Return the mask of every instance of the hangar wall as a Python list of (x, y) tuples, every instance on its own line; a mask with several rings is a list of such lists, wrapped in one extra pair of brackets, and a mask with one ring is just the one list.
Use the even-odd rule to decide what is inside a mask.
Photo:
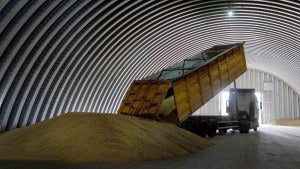
[[(300, 118), (300, 99), (299, 94), (295, 92), (293, 88), (283, 81), (275, 76), (265, 72), (260, 71), (253, 69), (247, 69), (249, 70), (239, 77), (236, 81), (237, 88), (255, 88), (261, 98), (257, 98), (262, 101), (262, 110), (260, 110), (261, 116), (261, 122), (264, 123), (270, 122), (276, 119), (285, 119)], [(198, 115), (202, 114), (205, 115), (222, 114), (221, 110), (222, 104), (222, 97), (221, 93), (216, 96), (209, 102), (194, 113), (194, 115)], [(221, 92), (226, 92), (230, 88), (234, 87), (233, 83)]]

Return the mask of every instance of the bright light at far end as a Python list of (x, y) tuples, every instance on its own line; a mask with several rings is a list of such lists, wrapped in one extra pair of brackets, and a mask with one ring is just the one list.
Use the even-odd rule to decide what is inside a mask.
[(228, 16), (231, 17), (233, 16), (233, 12), (232, 11), (228, 11)]

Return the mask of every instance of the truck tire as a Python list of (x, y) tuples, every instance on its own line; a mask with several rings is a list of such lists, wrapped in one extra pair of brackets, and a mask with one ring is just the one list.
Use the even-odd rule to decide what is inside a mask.
[(216, 131), (218, 127), (218, 121), (215, 119), (210, 119), (209, 121), (209, 125), (207, 135), (210, 137), (214, 137), (216, 135)]
[(240, 133), (246, 133), (246, 129), (245, 125), (240, 125), (239, 128)]
[(240, 133), (249, 133), (249, 129), (248, 125), (240, 125), (239, 128)]
[(203, 138), (205, 138), (208, 132), (208, 128), (209, 126), (207, 121), (205, 120), (200, 122), (199, 130), (199, 134), (197, 134)]
[(189, 129), (188, 130), (196, 134), (198, 134), (199, 130), (199, 125), (197, 121), (192, 121), (190, 127), (189, 125)]
[(246, 130), (245, 133), (249, 133), (249, 128), (250, 127), (246, 126)]
[(198, 135), (203, 138), (205, 138), (207, 134), (207, 130), (208, 126), (206, 122), (201, 121), (193, 120), (191, 124), (190, 129), (189, 131), (193, 132), (193, 133)]
[(257, 127), (256, 128), (255, 126), (254, 131), (257, 131)]
[(240, 125), (239, 128), (240, 133), (244, 133), (244, 126)]
[(187, 120), (182, 123), (181, 127), (189, 131), (202, 137), (203, 138), (205, 138), (207, 134), (208, 128), (208, 124), (206, 120), (202, 120), (198, 118), (191, 119), (193, 118), (188, 118)]
[(214, 127), (210, 127), (208, 130), (207, 135), (210, 137), (214, 137), (216, 134), (216, 128)]

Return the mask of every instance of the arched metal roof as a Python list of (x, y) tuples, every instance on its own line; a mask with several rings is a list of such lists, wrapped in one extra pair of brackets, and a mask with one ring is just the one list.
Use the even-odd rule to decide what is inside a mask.
[[(244, 40), (248, 67), (270, 73), (282, 79), (300, 93), (300, 39), (300, 0), (272, 1), (250, 0), (231, 1), (215, 0), (207, 1), (193, 0), (189, 1), (177, 0), (172, 1), (166, 0), (125, 1), (107, 0), (103, 1), (95, 0), (64, 0), (38, 1), (0, 0), (0, 118), (1, 130), (13, 128), (35, 123), (69, 111), (109, 112), (115, 113), (128, 86), (133, 79), (139, 79), (196, 54), (214, 45), (240, 42)], [(228, 11), (232, 11), (233, 15), (229, 16)]]

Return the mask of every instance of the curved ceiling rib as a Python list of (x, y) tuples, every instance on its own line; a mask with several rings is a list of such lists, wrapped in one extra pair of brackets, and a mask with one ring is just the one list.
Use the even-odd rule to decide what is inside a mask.
[[(82, 111), (115, 113), (118, 108), (127, 88), (133, 79), (139, 79), (196, 54), (216, 44), (234, 43), (244, 41), (248, 67), (270, 73), (277, 76), (293, 87), (300, 94), (300, 59), (299, 55), (300, 51), (300, 1), (271, 1), (241, 0), (183, 1), (179, 0), (169, 1), (128, 1), (100, 1), (96, 0), (84, 1), (55, 0), (33, 1), (2, 0), (0, 6), (0, 130), (8, 130), (45, 120), (70, 111)], [(232, 16), (227, 15), (229, 11), (233, 12)]]

